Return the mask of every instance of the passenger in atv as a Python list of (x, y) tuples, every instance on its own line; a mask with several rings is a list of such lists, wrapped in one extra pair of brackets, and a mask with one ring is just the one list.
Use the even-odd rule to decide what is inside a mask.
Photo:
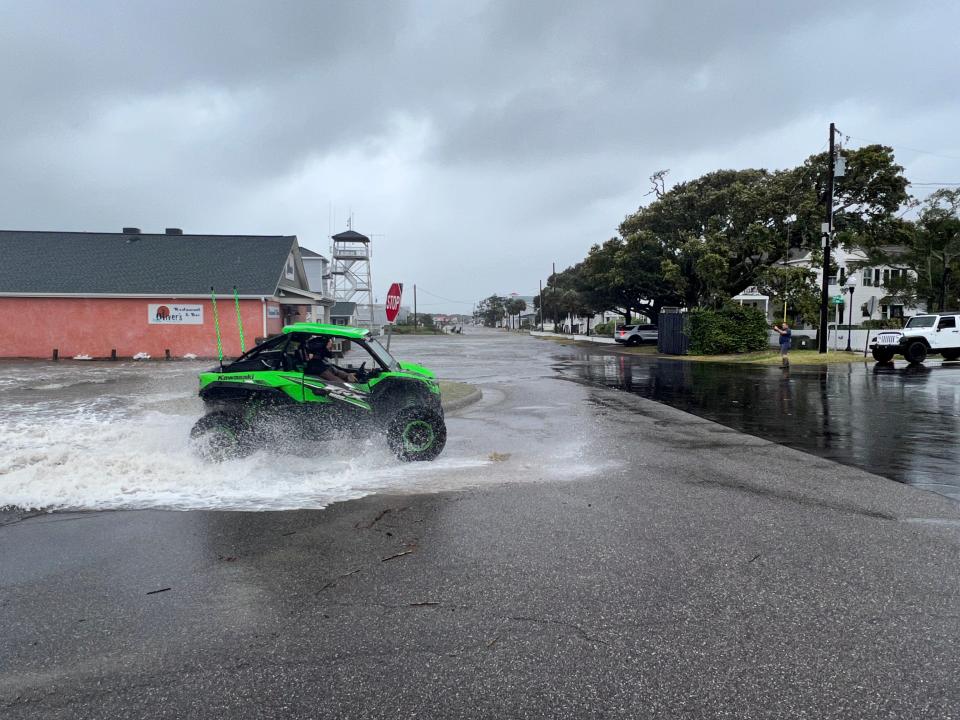
[(332, 383), (342, 385), (346, 382), (355, 383), (357, 379), (355, 374), (346, 372), (332, 363), (333, 352), (332, 348), (333, 340), (328, 337), (318, 336), (310, 339), (306, 344), (306, 350), (310, 356), (304, 370), (305, 374), (315, 376)]

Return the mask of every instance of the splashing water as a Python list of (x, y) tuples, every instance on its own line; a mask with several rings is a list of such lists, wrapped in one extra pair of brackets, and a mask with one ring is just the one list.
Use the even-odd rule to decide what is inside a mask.
[[(484, 388), (488, 398), (465, 417), (448, 416), (448, 445), (433, 462), (405, 463), (397, 460), (379, 434), (370, 438), (289, 436), (250, 456), (219, 463), (207, 462), (193, 452), (189, 429), (205, 411), (196, 394), (196, 376), (208, 363), (51, 363), (0, 362), (0, 402), (5, 410), (0, 426), (0, 509), (87, 510), (148, 508), (270, 510), (316, 508), (378, 492), (438, 491), (502, 482), (583, 477), (601, 466), (585, 452), (586, 426), (578, 429), (573, 407), (554, 408), (555, 398), (529, 378), (503, 372), (497, 365), (523, 366), (484, 339), (474, 350), (483, 373), (496, 369), (497, 385)], [(463, 362), (463, 344), (435, 348), (425, 343), (410, 355), (424, 359), (458, 378), (471, 379)], [(526, 397), (512, 411), (499, 404), (510, 382)], [(509, 461), (493, 461), (490, 457), (509, 457)]]

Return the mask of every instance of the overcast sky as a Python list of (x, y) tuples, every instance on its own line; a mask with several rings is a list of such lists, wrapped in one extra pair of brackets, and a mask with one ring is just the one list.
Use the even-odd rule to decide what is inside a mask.
[(172, 225), (196, 233), (297, 234), (302, 245), (327, 255), (330, 231), (342, 231), (352, 211), (355, 229), (373, 237), (373, 279), (381, 302), (391, 281), (417, 284), (422, 310), (469, 312), (474, 301), (494, 293), (533, 294), (555, 261), (558, 269), (581, 260), (591, 245), (613, 236), (620, 221), (647, 201), (648, 175), (665, 167), (673, 183), (719, 168), (788, 167), (825, 148), (829, 122), (834, 121), (854, 146), (871, 142), (891, 144), (912, 181), (960, 182), (959, 4), (955, 2), (823, 1), (565, 2), (561, 0), (321, 2), (0, 1), (0, 229), (116, 231), (129, 224), (151, 233)]

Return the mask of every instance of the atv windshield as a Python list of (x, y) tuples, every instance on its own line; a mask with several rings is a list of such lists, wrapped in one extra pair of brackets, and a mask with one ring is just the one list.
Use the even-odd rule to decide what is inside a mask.
[(388, 371), (399, 371), (399, 363), (377, 339), (371, 339), (367, 341), (370, 352)]
[(917, 316), (909, 319), (905, 327), (908, 328), (924, 328), (933, 327), (936, 321), (936, 316)]

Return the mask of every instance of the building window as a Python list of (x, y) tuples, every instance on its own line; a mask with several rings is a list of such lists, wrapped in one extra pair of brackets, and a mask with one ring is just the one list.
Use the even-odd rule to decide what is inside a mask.
[(892, 318), (904, 318), (904, 309), (902, 305), (891, 305), (889, 317)]
[(865, 287), (873, 287), (873, 268), (865, 268), (863, 272), (862, 281), (862, 285)]

